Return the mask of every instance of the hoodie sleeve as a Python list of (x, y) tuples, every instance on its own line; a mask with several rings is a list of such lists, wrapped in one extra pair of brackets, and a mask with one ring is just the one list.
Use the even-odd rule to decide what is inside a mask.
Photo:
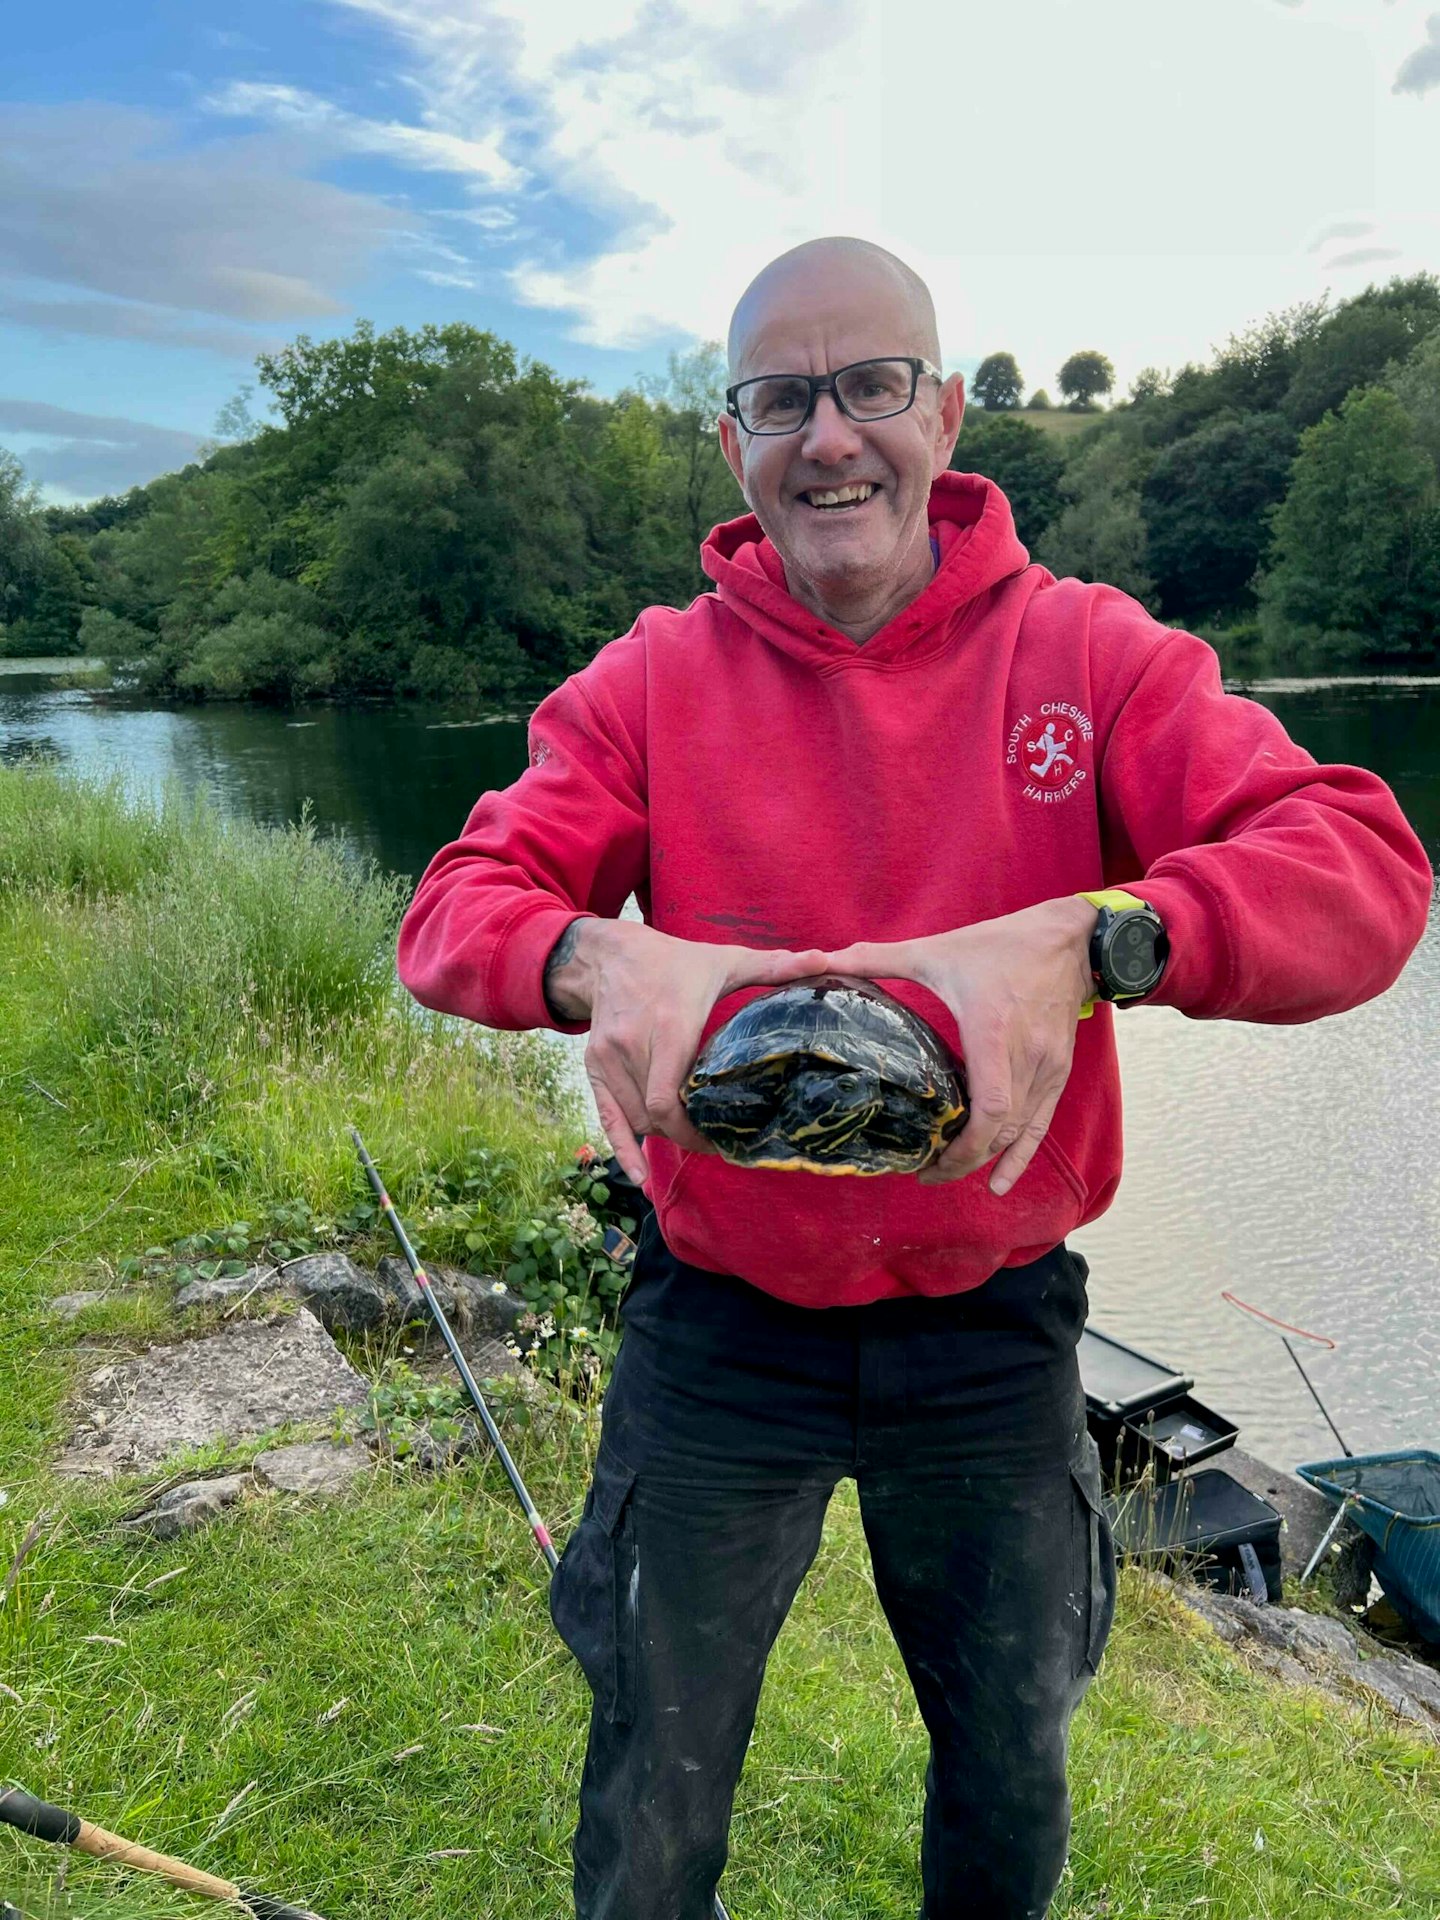
[(582, 916), (617, 917), (627, 897), (648, 879), (648, 815), (643, 742), (643, 647), (637, 632), (606, 649), (583, 673), (567, 680), (540, 704), (529, 726), (529, 767), (511, 787), (481, 796), (459, 839), (441, 849), (430, 863), (400, 926), (397, 953), (398, 977), (421, 1004), (496, 1028), (584, 1031), (587, 1024), (556, 1021), (542, 993), (544, 962), (567, 924)]
[(1387, 785), (1376, 774), (1351, 766), (1317, 764), (1264, 706), (1224, 692), (1215, 651), (1194, 635), (1156, 627), (1137, 605), (1126, 604), (1156, 638), (1121, 702), (1106, 740), (1099, 780), (1108, 883), (1143, 892), (1165, 921), (1172, 945), (1166, 972), (1151, 999), (1201, 1019), (1223, 1017), (1279, 1024), (1302, 1022), (1357, 1006), (1391, 986), (1424, 932), (1433, 884), (1428, 856)]

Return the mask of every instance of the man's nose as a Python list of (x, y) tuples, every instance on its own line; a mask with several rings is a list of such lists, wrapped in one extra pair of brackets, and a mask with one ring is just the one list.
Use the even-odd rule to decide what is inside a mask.
[(821, 466), (834, 466), (855, 455), (864, 445), (854, 423), (840, 410), (831, 391), (822, 391), (817, 396), (814, 410), (802, 433), (802, 453), (808, 461)]

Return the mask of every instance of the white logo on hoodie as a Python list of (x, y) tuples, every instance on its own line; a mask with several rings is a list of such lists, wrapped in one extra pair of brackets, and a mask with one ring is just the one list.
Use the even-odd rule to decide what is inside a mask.
[(1066, 799), (1088, 779), (1088, 770), (1078, 763), (1083, 746), (1093, 739), (1093, 724), (1088, 714), (1072, 702), (1058, 700), (1041, 703), (1037, 713), (1023, 712), (1009, 731), (1006, 747), (1006, 765), (1015, 769), (1021, 779), (1024, 797), (1038, 804), (1053, 804)]

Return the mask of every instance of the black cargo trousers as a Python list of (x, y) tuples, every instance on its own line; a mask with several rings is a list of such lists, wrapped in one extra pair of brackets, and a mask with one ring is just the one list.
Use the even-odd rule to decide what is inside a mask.
[(768, 1654), (819, 1544), (827, 1501), (841, 1476), (854, 1476), (878, 1593), (930, 1736), (922, 1846), (923, 1920), (1043, 1920), (1062, 1873), (1071, 1819), (1066, 1773), (1069, 1722), (1101, 1659), (1116, 1602), (1113, 1544), (1102, 1506), (1099, 1457), (1087, 1431), (1075, 1348), (1087, 1314), (1086, 1262), (1063, 1247), (956, 1297), (891, 1299), (853, 1308), (804, 1309), (676, 1259), (647, 1218), (623, 1309), (624, 1335), (605, 1403), (593, 1482), (550, 1589), (553, 1621), (587, 1674), (594, 1700), (574, 1850), (577, 1920), (709, 1920)]

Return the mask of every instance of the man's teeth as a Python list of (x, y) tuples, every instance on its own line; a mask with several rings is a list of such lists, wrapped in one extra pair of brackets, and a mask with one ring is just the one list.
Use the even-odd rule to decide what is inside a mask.
[(873, 483), (862, 483), (831, 490), (810, 490), (806, 496), (812, 507), (830, 507), (867, 500), (876, 489)]

